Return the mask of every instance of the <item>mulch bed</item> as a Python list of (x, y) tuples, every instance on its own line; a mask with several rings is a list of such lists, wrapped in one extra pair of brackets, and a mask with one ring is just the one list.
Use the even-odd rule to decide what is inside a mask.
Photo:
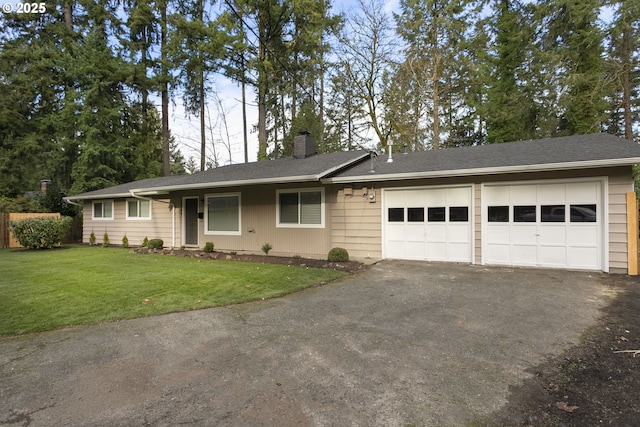
[(286, 257), (266, 255), (257, 255), (241, 254), (213, 251), (215, 252), (206, 252), (198, 250), (169, 249), (155, 250), (150, 250), (146, 248), (138, 248), (134, 250), (139, 253), (153, 253), (183, 257), (217, 260), (224, 260), (246, 262), (299, 266), (314, 268), (327, 268), (352, 274), (367, 269), (367, 265), (356, 261), (340, 262), (330, 262), (325, 260), (297, 257)]

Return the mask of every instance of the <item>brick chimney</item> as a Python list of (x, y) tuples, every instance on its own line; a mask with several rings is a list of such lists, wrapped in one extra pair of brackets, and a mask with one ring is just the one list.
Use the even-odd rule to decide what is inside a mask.
[(52, 181), (49, 179), (42, 179), (40, 182), (40, 191), (42, 195), (46, 195), (47, 191), (48, 188)]
[(307, 131), (303, 131), (298, 133), (294, 138), (294, 158), (301, 159), (309, 157), (316, 154), (317, 150), (316, 143), (313, 137)]

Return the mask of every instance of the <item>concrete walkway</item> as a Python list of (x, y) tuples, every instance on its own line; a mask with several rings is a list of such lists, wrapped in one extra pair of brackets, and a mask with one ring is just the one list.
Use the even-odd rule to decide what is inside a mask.
[(578, 342), (581, 333), (596, 322), (600, 309), (612, 298), (615, 287), (627, 278), (602, 274), (545, 270), (497, 268), (450, 264), (385, 261), (354, 277), (282, 298), (228, 307), (89, 326), (0, 340), (0, 425), (31, 426), (164, 426), (187, 425), (245, 426), (408, 425), (455, 426), (499, 408), (505, 402), (509, 385), (518, 384), (531, 373), (527, 370)]

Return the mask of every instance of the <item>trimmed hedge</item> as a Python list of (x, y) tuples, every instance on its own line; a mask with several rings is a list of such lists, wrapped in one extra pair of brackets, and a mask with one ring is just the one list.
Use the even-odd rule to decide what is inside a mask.
[(328, 256), (328, 261), (331, 262), (345, 262), (349, 261), (349, 255), (347, 250), (343, 248), (338, 247), (334, 247), (329, 251)]
[(37, 217), (13, 221), (10, 222), (11, 230), (17, 241), (24, 247), (32, 249), (49, 249), (60, 244), (70, 227), (72, 221), (72, 217)]
[(151, 239), (149, 240), (148, 241), (148, 246), (147, 244), (148, 249), (162, 249), (163, 247), (163, 240), (161, 239)]

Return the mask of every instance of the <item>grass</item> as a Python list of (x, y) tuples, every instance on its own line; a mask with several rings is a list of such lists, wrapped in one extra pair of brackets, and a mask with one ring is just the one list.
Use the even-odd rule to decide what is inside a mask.
[(125, 319), (232, 304), (279, 296), (341, 277), (344, 273), (326, 269), (308, 269), (304, 267), (225, 261), (138, 254), (119, 248), (73, 246), (68, 248), (40, 251), (0, 250), (0, 336), (50, 330), (67, 326)]

